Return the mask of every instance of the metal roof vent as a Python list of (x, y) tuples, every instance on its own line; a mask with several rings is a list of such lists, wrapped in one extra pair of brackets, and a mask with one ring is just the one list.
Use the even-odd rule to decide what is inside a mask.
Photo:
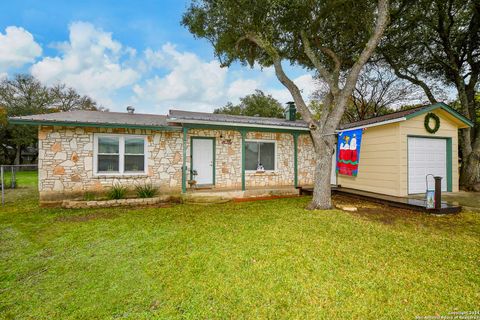
[(136, 109), (132, 106), (127, 106), (127, 107), (126, 109), (129, 114), (134, 114), (135, 110)]

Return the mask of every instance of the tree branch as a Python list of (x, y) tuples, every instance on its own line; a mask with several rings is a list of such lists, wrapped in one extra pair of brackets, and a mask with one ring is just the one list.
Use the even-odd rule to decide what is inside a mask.
[(272, 60), (277, 78), (290, 92), (299, 111), (303, 118), (309, 125), (311, 130), (314, 130), (318, 127), (314, 120), (311, 112), (308, 108), (297, 85), (286, 75), (283, 69), (281, 62), (281, 58), (276, 49), (269, 43), (263, 39), (258, 35), (251, 33), (249, 33), (237, 40), (236, 47), (237, 45), (237, 49), (241, 41), (248, 40), (254, 43), (265, 51), (269, 55)]
[(336, 95), (338, 91), (338, 77), (340, 70), (340, 62), (338, 58), (332, 50), (325, 48), (325, 49), (335, 62), (335, 69), (332, 75), (323, 65), (317, 57), (312, 49), (306, 33), (302, 29), (301, 34), (302, 42), (304, 46), (304, 51), (307, 56), (313, 64), (321, 76), (327, 83), (331, 90), (334, 95)]
[(433, 104), (438, 102), (437, 100), (428, 86), (425, 82), (415, 77), (410, 76), (401, 72), (399, 66), (393, 62), (393, 61), (389, 56), (384, 53), (383, 55), (388, 64), (391, 66), (394, 72), (397, 77), (408, 81), (422, 88), (422, 89), (426, 95), (429, 101)]
[[(335, 102), (339, 107), (333, 109), (330, 116), (333, 121), (329, 121), (330, 126), (337, 126), (344, 111), (347, 100), (355, 88), (356, 83), (361, 70), (365, 64), (372, 55), (375, 49), (380, 41), (389, 22), (389, 0), (378, 0), (377, 11), (378, 9), (377, 19), (374, 31), (361, 53), (359, 57), (355, 62), (353, 66), (350, 70), (346, 78), (345, 84), (338, 99), (340, 100)], [(337, 128), (328, 128), (329, 129), (334, 130)]]

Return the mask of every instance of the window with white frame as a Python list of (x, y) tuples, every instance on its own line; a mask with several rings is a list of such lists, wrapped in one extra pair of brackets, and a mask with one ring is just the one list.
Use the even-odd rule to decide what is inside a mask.
[(146, 136), (120, 135), (95, 135), (95, 152), (94, 156), (95, 170), (96, 174), (141, 174), (146, 172)]
[(274, 171), (276, 164), (276, 146), (274, 141), (256, 141), (252, 140), (245, 142), (245, 169), (251, 171), (263, 170)]

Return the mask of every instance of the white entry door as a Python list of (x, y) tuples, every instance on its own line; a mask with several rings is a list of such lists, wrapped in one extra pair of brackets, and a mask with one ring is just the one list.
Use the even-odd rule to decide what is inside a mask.
[(192, 157), (192, 170), (196, 170), (198, 175), (194, 178), (197, 182), (197, 184), (203, 185), (207, 185), (214, 184), (213, 178), (214, 162), (213, 146), (214, 141), (213, 139), (193, 138), (192, 141), (191, 151)]
[[(408, 194), (423, 193), (426, 191), (426, 178), (427, 174), (431, 174), (443, 177), (442, 182), (442, 191), (447, 191), (447, 146), (446, 139), (438, 139), (414, 137), (408, 137)], [(429, 189), (434, 189), (434, 179), (429, 176)]]

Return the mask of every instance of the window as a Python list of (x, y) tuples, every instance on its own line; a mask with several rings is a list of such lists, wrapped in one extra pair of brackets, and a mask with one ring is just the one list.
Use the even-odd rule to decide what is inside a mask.
[(276, 154), (275, 142), (255, 141), (246, 141), (245, 148), (245, 169), (247, 170), (256, 171), (260, 165), (266, 170), (272, 171), (275, 170), (275, 152)]
[(145, 157), (144, 153), (145, 141), (143, 138), (125, 138), (125, 149), (124, 172), (145, 172)]
[(99, 174), (145, 174), (146, 152), (146, 139), (142, 136), (118, 135), (95, 135), (95, 172)]

